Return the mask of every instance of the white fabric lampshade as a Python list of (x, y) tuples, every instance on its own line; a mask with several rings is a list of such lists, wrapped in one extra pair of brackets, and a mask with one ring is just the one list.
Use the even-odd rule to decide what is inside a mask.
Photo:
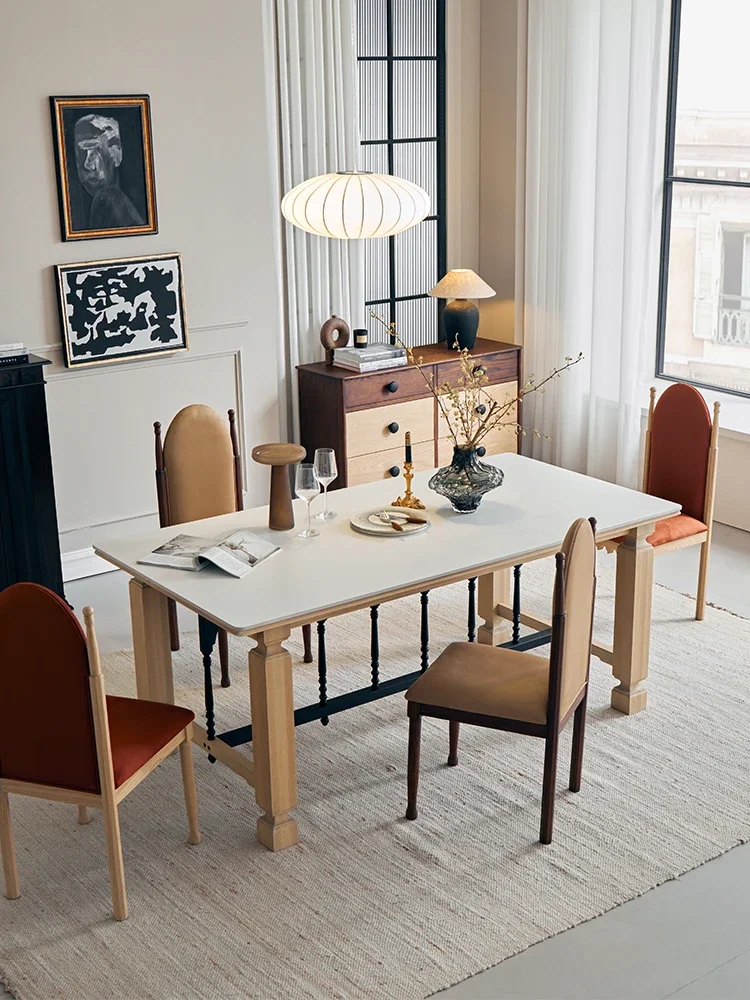
[(448, 272), (428, 293), (432, 296), (445, 299), (454, 299), (458, 298), (473, 299), (493, 297), (497, 293), (471, 269), (455, 269)]
[(285, 218), (294, 225), (313, 234), (340, 239), (362, 239), (392, 236), (419, 223), (430, 213), (430, 201), (427, 192), (413, 183), (391, 175), (352, 171), (321, 175), (302, 182), (287, 193), (282, 200), (281, 209)]

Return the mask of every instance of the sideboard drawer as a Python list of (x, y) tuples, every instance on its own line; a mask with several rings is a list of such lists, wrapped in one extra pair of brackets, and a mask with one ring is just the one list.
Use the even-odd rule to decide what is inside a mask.
[[(344, 403), (347, 410), (376, 406), (400, 401), (404, 399), (429, 395), (429, 389), (424, 378), (416, 368), (402, 367), (346, 380), (344, 387)], [(427, 376), (432, 375), (432, 365), (423, 370)]]
[[(371, 454), (350, 458), (347, 464), (347, 481), (350, 486), (393, 478), (394, 482), (394, 499), (398, 492), (403, 493), (404, 483), (402, 474), (405, 455), (404, 446), (402, 445), (396, 448)], [(429, 470), (435, 467), (434, 441), (413, 444), (412, 457), (415, 471)], [(400, 474), (391, 478), (390, 470), (397, 466)]]
[[(514, 400), (518, 392), (516, 380), (497, 385), (489, 385), (485, 387), (485, 404), (490, 405), (486, 398), (487, 395), (493, 400), (502, 404), (508, 401)], [(449, 435), (448, 427), (442, 411), (438, 406), (438, 422), (437, 435), (439, 440)], [(506, 418), (516, 420), (517, 406), (513, 406), (511, 410)], [(457, 423), (452, 417), (452, 423)]]
[[(503, 354), (492, 357), (477, 359), (477, 366), (481, 365), (485, 370), (490, 384), (501, 383), (516, 379), (518, 362), (517, 357), (511, 354)], [(441, 385), (447, 382), (452, 385), (458, 385), (461, 372), (460, 362), (456, 362), (440, 365), (438, 381)]]
[(405, 431), (410, 431), (412, 442), (416, 444), (421, 442), (430, 441), (434, 438), (434, 401), (431, 397), (346, 413), (346, 439), (348, 456), (355, 457), (392, 449), (399, 444), (403, 444)]

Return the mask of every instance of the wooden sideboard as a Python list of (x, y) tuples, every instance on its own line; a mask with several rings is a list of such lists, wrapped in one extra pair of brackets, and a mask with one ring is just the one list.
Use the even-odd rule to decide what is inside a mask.
[[(333, 447), (336, 453), (339, 475), (333, 487), (345, 487), (401, 475), (404, 458), (404, 433), (411, 430), (415, 470), (425, 470), (449, 464), (453, 446), (438, 406), (419, 371), (413, 365), (374, 373), (359, 374), (320, 363), (298, 366), (301, 444), (306, 448), (309, 462), (318, 447)], [(501, 400), (515, 397), (521, 377), (521, 349), (517, 346), (478, 338), (471, 356), (487, 370), (489, 393)], [(414, 349), (427, 374), (434, 374), (435, 384), (458, 383), (460, 367), (455, 355), (442, 343)], [(492, 431), (483, 442), (487, 455), (517, 451), (518, 436), (514, 426), (504, 426)]]

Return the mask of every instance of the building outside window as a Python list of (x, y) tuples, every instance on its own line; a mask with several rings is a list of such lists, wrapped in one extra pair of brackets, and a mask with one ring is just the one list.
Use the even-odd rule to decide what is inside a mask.
[(369, 316), (370, 308), (395, 325), (405, 342), (414, 346), (438, 341), (439, 302), (427, 293), (446, 271), (445, 80), (445, 0), (356, 0), (361, 148), (360, 169), (400, 176), (428, 190), (432, 212), (422, 223), (394, 237), (365, 241), (365, 291), (370, 334), (383, 341), (385, 331)]
[(746, 41), (750, 34), (750, 2), (744, 0), (673, 0), (664, 196), (657, 374), (706, 386), (750, 395), (750, 87), (747, 74)]

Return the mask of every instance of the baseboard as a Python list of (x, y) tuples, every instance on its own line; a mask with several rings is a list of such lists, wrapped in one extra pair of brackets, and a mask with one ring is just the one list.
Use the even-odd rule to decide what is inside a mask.
[(86, 548), (62, 554), (63, 581), (66, 583), (80, 579), (114, 571), (118, 568), (96, 555), (92, 547)]

